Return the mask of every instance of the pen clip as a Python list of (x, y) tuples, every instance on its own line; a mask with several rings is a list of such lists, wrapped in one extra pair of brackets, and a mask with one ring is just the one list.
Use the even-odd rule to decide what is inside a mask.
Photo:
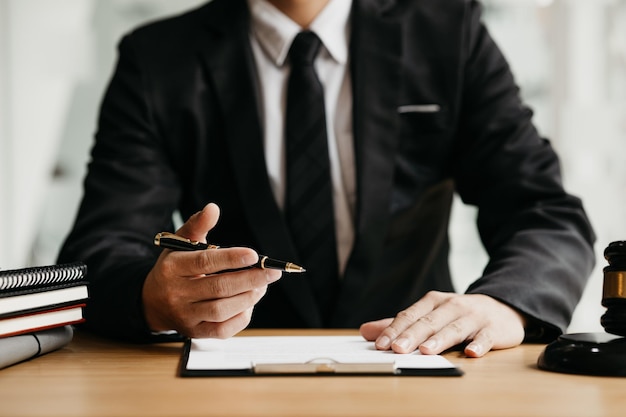
[(182, 237), (173, 233), (167, 232), (160, 232), (155, 235), (154, 242), (155, 246), (167, 246), (160, 243), (163, 241), (171, 241), (180, 243), (184, 245), (191, 245), (191, 247), (196, 247), (200, 249), (218, 249), (220, 246), (210, 244), (206, 244), (202, 242), (197, 241), (193, 241), (190, 239)]

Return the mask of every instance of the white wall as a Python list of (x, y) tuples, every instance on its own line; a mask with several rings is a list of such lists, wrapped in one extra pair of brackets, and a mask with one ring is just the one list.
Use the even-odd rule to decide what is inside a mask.
[[(93, 135), (99, 102), (114, 65), (117, 42), (122, 34), (140, 22), (199, 4), (202, 0), (0, 0), (0, 236), (12, 236), (11, 242), (0, 238), (0, 267), (7, 268), (53, 263), (61, 241), (69, 229), (80, 197), (82, 179)], [(604, 310), (600, 305), (603, 266), (602, 251), (610, 241), (626, 239), (626, 164), (622, 161), (626, 151), (626, 0), (484, 0), (489, 28), (509, 59), (526, 99), (536, 112), (536, 122), (543, 134), (550, 138), (562, 157), (566, 184), (570, 191), (582, 197), (598, 234), (598, 264), (573, 321), (570, 331), (600, 331), (599, 318)], [(457, 203), (453, 213), (452, 237), (453, 241), (452, 268), (458, 288), (462, 290), (479, 275), (486, 259), (473, 228), (475, 212)]]
[(11, 236), (11, 244), (0, 238), (0, 267), (5, 269), (33, 264), (45, 264), (54, 262), (60, 241), (68, 231), (80, 196), (80, 185), (91, 144), (100, 99), (114, 64), (117, 42), (122, 34), (141, 22), (199, 4), (200, 0), (76, 0), (0, 0), (0, 57), (2, 61), (0, 72), (0, 190), (0, 232), (2, 236)]
[[(5, 2), (0, 1), (0, 235), (8, 232), (7, 225), (11, 217), (9, 209), (9, 204), (12, 193), (10, 190), (9, 172), (10, 150), (9, 129), (8, 124), (11, 117), (9, 112), (8, 91), (8, 72), (7, 68), (8, 52), (8, 23), (7, 8)], [(9, 249), (6, 239), (0, 239), (0, 254), (7, 254), (4, 257), (0, 256), (0, 268), (3, 264), (2, 259), (10, 259)]]
[(88, 59), (86, 37), (77, 35), (89, 32), (90, 3), (77, 0), (71, 1), (22, 1), (4, 1), (2, 7), (5, 17), (2, 27), (3, 42), (6, 46), (3, 78), (3, 110), (5, 125), (3, 132), (3, 195), (7, 216), (3, 218), (3, 235), (11, 236), (10, 244), (4, 241), (2, 265), (7, 267), (27, 262), (28, 255), (40, 227), (40, 220), (48, 196), (47, 192), (66, 119), (66, 114), (74, 85), (86, 76)]

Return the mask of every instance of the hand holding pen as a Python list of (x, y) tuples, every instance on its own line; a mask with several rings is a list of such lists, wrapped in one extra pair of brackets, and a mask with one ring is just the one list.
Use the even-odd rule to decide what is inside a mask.
[[(168, 232), (158, 232), (154, 239), (154, 244), (161, 247), (176, 250), (189, 251), (213, 249), (218, 249), (219, 246), (191, 240)], [(274, 259), (264, 255), (259, 255), (259, 260), (256, 264), (251, 266), (264, 269), (274, 269), (291, 273), (299, 273), (307, 271), (302, 267), (293, 263)]]
[[(232, 336), (247, 327), (251, 319), (254, 306), (265, 295), (268, 285), (280, 279), (283, 270), (270, 269), (266, 260), (263, 269), (262, 258), (253, 249), (242, 247), (225, 247), (219, 249), (201, 242), (215, 225), (219, 217), (219, 208), (214, 204), (208, 204), (204, 209), (191, 216), (174, 235), (159, 235), (158, 246), (173, 245), (183, 245), (175, 250), (163, 250), (143, 282), (141, 306), (149, 329), (154, 332), (173, 330), (187, 337), (203, 337), (226, 338)], [(282, 269), (288, 269), (286, 263)], [(137, 265), (138, 272), (142, 265)]]

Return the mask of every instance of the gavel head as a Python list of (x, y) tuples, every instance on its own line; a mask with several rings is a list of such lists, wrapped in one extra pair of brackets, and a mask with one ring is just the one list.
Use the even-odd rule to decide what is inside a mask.
[(626, 336), (626, 241), (616, 241), (609, 244), (604, 252), (604, 257), (610, 264), (603, 269), (604, 275), (602, 305), (608, 309), (601, 318), (601, 324), (606, 332), (622, 336)]

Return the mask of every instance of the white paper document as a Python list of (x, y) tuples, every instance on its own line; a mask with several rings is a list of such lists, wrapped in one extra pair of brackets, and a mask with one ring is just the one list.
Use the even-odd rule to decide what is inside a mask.
[(418, 375), (462, 375), (461, 371), (443, 356), (437, 355), (421, 355), (419, 351), (409, 354), (397, 354), (390, 351), (377, 351), (373, 342), (365, 341), (361, 336), (252, 336), (250, 337), (234, 337), (226, 340), (212, 339), (191, 339), (187, 344), (183, 359), (182, 376), (193, 376), (228, 375), (232, 371), (235, 375), (251, 374), (380, 374), (399, 375), (403, 374)]

